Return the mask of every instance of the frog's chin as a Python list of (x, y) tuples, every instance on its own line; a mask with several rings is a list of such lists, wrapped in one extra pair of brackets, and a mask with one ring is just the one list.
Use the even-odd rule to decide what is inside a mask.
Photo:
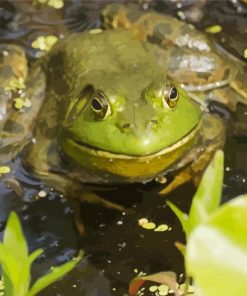
[(67, 153), (70, 146), (74, 151), (74, 149), (82, 155), (90, 155), (103, 158), (114, 160), (120, 159), (121, 160), (131, 160), (135, 159), (141, 161), (148, 161), (160, 156), (167, 155), (174, 151), (179, 149), (179, 148), (184, 146), (194, 138), (201, 126), (201, 121), (199, 121), (197, 125), (191, 130), (182, 138), (175, 143), (157, 152), (152, 153), (145, 155), (136, 155), (120, 154), (102, 150), (76, 140), (71, 137), (63, 138), (63, 142), (61, 146), (65, 149), (65, 153), (70, 155), (72, 153)]

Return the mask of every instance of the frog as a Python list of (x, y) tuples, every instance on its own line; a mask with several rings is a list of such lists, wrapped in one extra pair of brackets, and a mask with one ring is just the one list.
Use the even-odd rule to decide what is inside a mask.
[[(140, 30), (150, 32), (146, 34), (140, 34), (139, 27), (131, 24), (128, 6), (112, 6), (105, 7), (102, 14), (104, 28), (69, 34), (57, 42), (48, 54), (33, 63), (29, 69), (23, 49), (13, 45), (2, 46), (2, 64), (0, 78), (5, 80), (7, 75), (10, 82), (1, 90), (8, 98), (0, 109), (9, 111), (3, 113), (1, 120), (1, 140), (0, 147), (1, 163), (6, 162), (20, 154), (24, 168), (69, 198), (74, 210), (75, 222), (80, 235), (85, 234), (85, 228), (81, 220), (79, 202), (94, 203), (120, 211), (126, 210), (123, 206), (104, 199), (93, 192), (91, 184), (103, 185), (136, 182), (145, 182), (155, 179), (164, 183), (167, 174), (175, 174), (174, 181), (166, 187), (168, 192), (191, 179), (196, 180), (216, 150), (224, 145), (224, 125), (221, 119), (206, 110), (206, 104), (195, 98), (194, 92), (199, 92), (198, 97), (202, 97), (202, 92), (211, 90), (208, 85), (218, 85), (212, 82), (198, 88), (187, 89), (178, 77), (184, 77), (175, 71), (175, 75), (171, 75), (171, 68), (167, 67), (168, 63), (159, 57), (166, 57), (167, 51), (148, 28), (140, 26)], [(19, 62), (12, 62), (13, 68), (17, 67), (20, 71), (10, 70), (6, 72), (6, 62), (8, 67), (12, 56)], [(219, 70), (225, 84), (228, 78)], [(10, 99), (15, 102), (14, 106), (10, 104)], [(188, 77), (195, 78), (193, 73)], [(120, 19), (124, 14), (124, 22)], [(213, 72), (213, 77), (219, 77)]]

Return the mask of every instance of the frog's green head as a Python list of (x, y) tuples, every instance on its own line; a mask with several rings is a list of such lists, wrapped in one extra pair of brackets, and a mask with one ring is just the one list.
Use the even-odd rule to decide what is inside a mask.
[[(80, 165), (102, 169), (111, 173), (124, 176), (141, 177), (157, 173), (179, 158), (187, 146), (190, 145), (200, 121), (200, 108), (188, 97), (186, 93), (169, 81), (164, 71), (157, 65), (155, 61), (131, 33), (123, 30), (113, 30), (92, 35), (88, 33), (79, 36), (80, 43), (74, 46), (75, 50), (80, 46), (80, 50), (73, 54), (75, 67), (71, 75), (76, 78), (71, 95), (71, 100), (69, 104), (60, 136), (60, 144), (65, 152)], [(156, 163), (150, 164), (148, 169), (144, 166), (155, 159)], [(164, 156), (166, 156), (167, 161), (162, 163)], [(74, 43), (79, 42), (75, 37)]]

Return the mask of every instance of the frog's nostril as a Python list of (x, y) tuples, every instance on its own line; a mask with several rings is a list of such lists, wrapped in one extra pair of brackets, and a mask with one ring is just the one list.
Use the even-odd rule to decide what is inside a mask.
[(124, 129), (126, 129), (130, 128), (131, 124), (130, 126), (130, 123), (126, 123), (122, 125), (123, 130)]
[(149, 121), (148, 124), (149, 127), (154, 127), (158, 125), (158, 121), (155, 119), (153, 119)]

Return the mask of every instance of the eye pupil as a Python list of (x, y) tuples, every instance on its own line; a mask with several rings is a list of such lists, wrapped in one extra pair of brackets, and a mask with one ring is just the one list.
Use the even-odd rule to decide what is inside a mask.
[(103, 107), (102, 105), (97, 99), (93, 98), (92, 101), (91, 105), (92, 103), (92, 108), (97, 112), (98, 112), (102, 111)]
[(172, 101), (173, 100), (177, 99), (178, 93), (176, 87), (173, 86), (171, 89), (169, 97)]

